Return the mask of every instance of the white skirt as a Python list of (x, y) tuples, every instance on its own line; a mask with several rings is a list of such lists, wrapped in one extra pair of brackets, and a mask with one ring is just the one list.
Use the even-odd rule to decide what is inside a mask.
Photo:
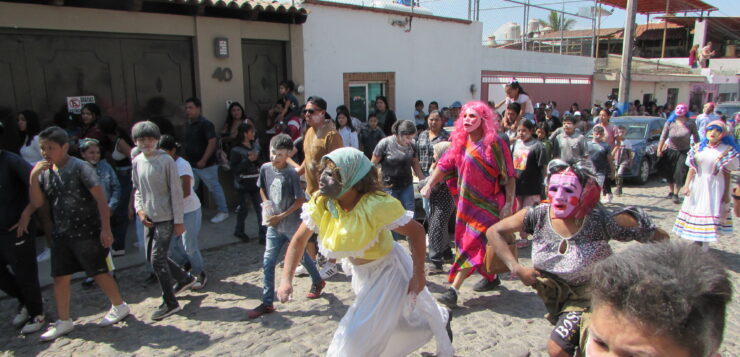
[(348, 264), (352, 274), (352, 286), (356, 299), (340, 322), (327, 353), (331, 357), (392, 356), (405, 356), (419, 349), (435, 336), (437, 344), (437, 356), (448, 357), (453, 355), (453, 348), (446, 330), (446, 324), (449, 317), (447, 310), (437, 304), (427, 288), (423, 289), (415, 299), (407, 293), (413, 269), (412, 260), (408, 252), (399, 243), (394, 243), (393, 251), (384, 257), (369, 263), (361, 265)]

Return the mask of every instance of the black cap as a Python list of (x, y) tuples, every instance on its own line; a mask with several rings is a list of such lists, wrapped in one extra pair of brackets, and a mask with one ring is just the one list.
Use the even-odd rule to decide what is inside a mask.
[(322, 98), (318, 96), (313, 96), (308, 98), (307, 103), (312, 103), (316, 106), (317, 106), (322, 110), (326, 110), (327, 106), (327, 105), (326, 101)]

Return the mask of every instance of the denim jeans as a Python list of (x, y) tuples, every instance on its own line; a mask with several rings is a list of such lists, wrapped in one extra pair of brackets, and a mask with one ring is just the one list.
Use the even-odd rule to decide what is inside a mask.
[[(279, 233), (274, 227), (268, 227), (266, 235), (266, 241), (265, 252), (263, 258), (263, 284), (262, 303), (268, 305), (272, 305), (275, 297), (275, 265), (284, 245), (290, 243), (290, 237), (284, 234)], [(304, 250), (301, 262), (308, 272), (311, 277), (313, 285), (321, 282), (321, 277), (314, 261), (308, 255)]]
[(131, 168), (124, 170), (115, 169), (121, 188), (121, 192), (118, 206), (116, 208), (111, 219), (111, 228), (114, 238), (114, 242), (112, 246), (114, 250), (126, 250), (126, 237), (129, 224), (128, 214), (129, 202), (132, 189), (132, 183)]
[(173, 238), (170, 244), (170, 256), (177, 264), (182, 265), (189, 261), (191, 268), (191, 273), (198, 276), (203, 270), (203, 259), (200, 251), (198, 242), (202, 218), (202, 211), (199, 207), (197, 210), (190, 212), (184, 214), (184, 223), (186, 231), (183, 235)]
[(200, 181), (202, 180), (210, 192), (213, 196), (218, 211), (222, 213), (228, 213), (228, 209), (224, 192), (219, 180), (218, 165), (214, 165), (201, 169), (193, 167), (194, 181), (194, 187), (198, 188)]
[(147, 260), (154, 268), (154, 273), (158, 279), (163, 296), (164, 302), (171, 307), (179, 305), (175, 297), (173, 286), (173, 279), (177, 282), (183, 282), (190, 278), (188, 274), (168, 256), (169, 249), (174, 230), (174, 221), (155, 222), (152, 228), (145, 227), (146, 250)]
[[(393, 197), (399, 200), (403, 206), (405, 210), (413, 212), (415, 211), (415, 200), (414, 196), (413, 183), (407, 186), (402, 188), (393, 188), (385, 189), (385, 192), (389, 194)], [(401, 239), (402, 235), (392, 232), (393, 237), (395, 241)]]
[(248, 215), (249, 204), (252, 206), (256, 214), (256, 223), (258, 227), (259, 238), (263, 239), (266, 237), (267, 227), (262, 225), (262, 219), (261, 198), (258, 190), (253, 190), (251, 191), (243, 189), (237, 189), (238, 197), (238, 206), (236, 224), (234, 233), (245, 233), (245, 221)]

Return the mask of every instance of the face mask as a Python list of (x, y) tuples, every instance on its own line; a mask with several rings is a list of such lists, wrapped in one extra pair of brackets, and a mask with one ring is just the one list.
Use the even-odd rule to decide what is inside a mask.
[(322, 195), (332, 198), (337, 199), (339, 195), (342, 190), (343, 186), (337, 179), (332, 171), (328, 167), (322, 171), (319, 180), (319, 190)]
[(470, 133), (478, 129), (481, 123), (481, 120), (478, 113), (472, 109), (468, 109), (463, 119), (463, 125), (466, 132)]
[(582, 186), (576, 175), (566, 172), (554, 174), (549, 178), (548, 194), (551, 204), (551, 211), (554, 218), (564, 219), (571, 218), (579, 205), (582, 191)]
[(682, 116), (686, 115), (687, 111), (688, 111), (686, 106), (682, 104), (680, 104), (676, 107), (675, 111), (676, 115), (681, 116)]

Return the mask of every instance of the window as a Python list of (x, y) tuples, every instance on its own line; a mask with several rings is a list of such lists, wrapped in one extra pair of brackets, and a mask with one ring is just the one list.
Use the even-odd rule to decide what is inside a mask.
[(653, 94), (644, 94), (643, 96), (642, 105), (646, 106), (653, 101)]
[(350, 83), (349, 88), (349, 107), (351, 116), (358, 118), (362, 121), (366, 121), (368, 115), (373, 111), (375, 98), (380, 95), (385, 95), (386, 91), (386, 84), (381, 82), (371, 82), (367, 83)]
[(677, 101), (679, 90), (678, 88), (669, 88), (667, 91), (667, 96), (666, 103), (670, 104), (672, 106), (670, 107), (675, 107), (677, 103)]

